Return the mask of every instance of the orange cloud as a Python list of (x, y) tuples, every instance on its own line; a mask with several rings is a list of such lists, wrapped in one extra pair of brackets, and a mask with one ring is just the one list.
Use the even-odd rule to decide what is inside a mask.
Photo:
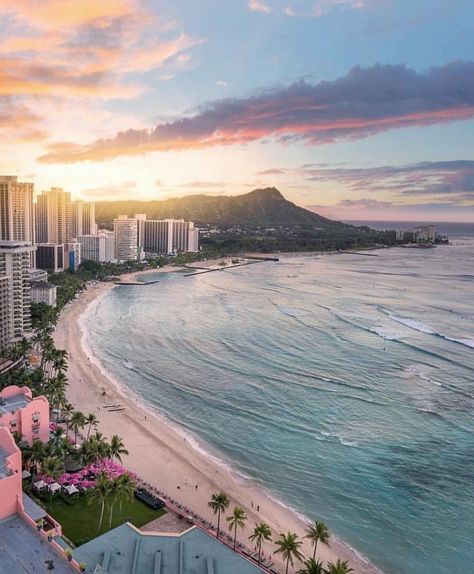
[(124, 0), (44, 0), (32, 2), (31, 0), (1, 0), (0, 7), (3, 11), (12, 13), (16, 17), (42, 29), (56, 29), (60, 27), (74, 27), (95, 21), (109, 21), (114, 18), (130, 15), (139, 10), (136, 2)]
[(36, 2), (21, 0), (0, 0), (0, 10), (13, 15), (13, 25), (9, 20), (4, 31), (7, 36), (0, 46), (0, 94), (68, 96), (107, 99), (136, 97), (142, 90), (125, 82), (126, 75), (132, 72), (144, 72), (163, 66), (184, 52), (199, 44), (199, 40), (193, 38), (182, 32), (170, 38), (177, 23), (161, 20), (154, 15), (148, 13), (142, 2), (130, 0), (43, 0)]

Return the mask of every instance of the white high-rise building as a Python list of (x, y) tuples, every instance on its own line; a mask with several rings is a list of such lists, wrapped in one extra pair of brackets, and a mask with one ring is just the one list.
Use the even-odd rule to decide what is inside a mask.
[[(0, 300), (8, 300), (8, 309), (3, 308), (0, 312), (0, 316), (9, 316), (7, 323), (8, 339), (7, 343), (19, 340), (29, 331), (31, 324), (30, 308), (31, 302), (30, 261), (34, 248), (30, 242), (12, 241), (0, 241), (0, 274), (3, 294)], [(5, 278), (7, 278), (8, 286), (6, 288)], [(7, 291), (9, 296), (4, 298)]]
[(78, 239), (82, 246), (82, 260), (89, 260), (99, 262), (109, 262), (115, 260), (115, 239), (114, 232), (104, 230), (100, 230), (97, 235), (87, 235), (79, 236)]
[(32, 302), (37, 303), (45, 303), (50, 306), (55, 307), (57, 300), (57, 289), (56, 285), (51, 284), (46, 281), (38, 281), (32, 283), (31, 290), (31, 296)]
[(95, 219), (95, 203), (82, 200), (76, 200), (71, 203), (72, 215), (72, 234), (74, 238), (78, 238), (79, 236), (90, 235), (96, 235), (97, 231), (97, 227)]
[(37, 197), (36, 212), (36, 237), (37, 243), (46, 243), (65, 244), (69, 242), (73, 239), (72, 226), (72, 217), (71, 194), (59, 188), (51, 188), (51, 191), (46, 191)]
[[(29, 242), (34, 245), (35, 241), (34, 193), (34, 183), (18, 182), (17, 176), (0, 176), (0, 240), (9, 241), (20, 241)], [(32, 251), (31, 268), (35, 265), (34, 251)]]
[(138, 239), (138, 221), (135, 219), (129, 219), (127, 215), (120, 215), (114, 222), (115, 246), (115, 260), (122, 261), (136, 260), (139, 258)]

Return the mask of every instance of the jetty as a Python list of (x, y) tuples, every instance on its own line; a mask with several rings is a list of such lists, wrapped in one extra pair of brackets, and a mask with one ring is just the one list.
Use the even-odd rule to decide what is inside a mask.
[(119, 280), (113, 282), (117, 285), (124, 285), (143, 286), (150, 285), (152, 284), (159, 283), (159, 280), (151, 280), (153, 281), (142, 282), (134, 280)]
[[(190, 273), (185, 274), (185, 277), (190, 277), (202, 274), (233, 269), (239, 267), (246, 266), (269, 261), (279, 261), (278, 258), (269, 257), (249, 256), (250, 257), (244, 256), (249, 261), (245, 261), (238, 263), (211, 268), (207, 268), (197, 267), (197, 271)], [(191, 266), (187, 266), (188, 270), (192, 268)]]
[(378, 257), (378, 254), (369, 253), (363, 252), (359, 252), (349, 251), (339, 250), (338, 253), (341, 254), (348, 254), (362, 256), (374, 257)]

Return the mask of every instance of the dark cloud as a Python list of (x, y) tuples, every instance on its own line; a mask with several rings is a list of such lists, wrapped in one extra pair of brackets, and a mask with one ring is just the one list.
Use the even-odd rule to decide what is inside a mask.
[(398, 128), (429, 125), (474, 117), (474, 62), (454, 62), (441, 67), (431, 69), (424, 73), (419, 73), (402, 65), (375, 65), (366, 69), (356, 66), (347, 75), (332, 81), (322, 81), (316, 84), (299, 81), (287, 87), (262, 92), (248, 98), (222, 99), (204, 106), (193, 116), (162, 123), (151, 129), (124, 131), (109, 139), (101, 139), (86, 145), (60, 143), (51, 145), (48, 153), (39, 159), (43, 162), (101, 161), (124, 155), (142, 154), (147, 152), (205, 148), (210, 146), (242, 144), (258, 140), (275, 140), (284, 143), (299, 141), (312, 145), (326, 144), (341, 140), (355, 140)]

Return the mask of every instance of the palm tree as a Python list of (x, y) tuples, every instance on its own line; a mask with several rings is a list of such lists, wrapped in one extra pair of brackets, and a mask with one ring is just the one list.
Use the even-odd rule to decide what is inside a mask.
[(74, 431), (75, 437), (75, 443), (77, 446), (77, 437), (79, 430), (83, 428), (85, 424), (85, 418), (82, 412), (78, 411), (74, 411), (71, 417), (71, 427)]
[(67, 380), (64, 373), (59, 373), (57, 376), (48, 380), (44, 390), (44, 392), (48, 399), (53, 409), (56, 409), (58, 414), (57, 413), (56, 420), (59, 416), (59, 408), (61, 404), (64, 404), (65, 400), (65, 393), (67, 385)]
[(47, 445), (51, 447), (51, 453), (62, 457), (66, 455), (69, 449), (69, 446), (65, 438), (64, 433), (64, 429), (60, 427), (56, 427), (51, 433), (51, 437)]
[(90, 434), (92, 427), (92, 426), (96, 427), (99, 421), (98, 420), (95, 414), (91, 413), (89, 413), (87, 417), (85, 419), (85, 425), (89, 425), (87, 435), (87, 441), (89, 438)]
[(117, 490), (120, 506), (120, 519), (122, 522), (122, 505), (124, 500), (132, 502), (134, 499), (134, 495), (136, 487), (135, 481), (130, 474), (126, 473), (120, 476), (117, 480), (118, 482), (118, 486)]
[(65, 416), (66, 430), (66, 437), (68, 436), (70, 419), (72, 415), (74, 412), (74, 406), (70, 403), (66, 402), (63, 406), (62, 409)]
[(326, 574), (350, 574), (354, 569), (350, 568), (348, 562), (338, 559), (336, 563), (328, 563), (328, 566), (326, 570)]
[(230, 502), (228, 497), (225, 493), (221, 491), (213, 494), (211, 500), (207, 505), (212, 508), (213, 512), (218, 516), (217, 528), (217, 532), (216, 537), (219, 538), (220, 519), (221, 513), (225, 512), (228, 507)]
[(121, 463), (122, 461), (121, 455), (128, 455), (128, 451), (125, 449), (123, 441), (118, 435), (113, 435), (111, 439), (110, 446), (110, 454), (112, 459), (117, 458)]
[[(44, 460), (41, 466), (42, 472), (46, 477), (51, 479), (54, 481), (62, 474), (63, 470), (63, 466), (59, 460), (55, 457), (50, 456)], [(52, 502), (52, 492), (50, 489), (50, 505)]]
[(286, 562), (286, 568), (285, 572), (288, 574), (289, 564), (293, 566), (295, 558), (302, 561), (302, 555), (300, 549), (302, 542), (297, 539), (297, 534), (288, 532), (286, 535), (282, 533), (279, 540), (275, 541), (275, 544), (279, 547), (274, 553), (281, 553), (283, 557)]
[(91, 492), (88, 498), (88, 503), (91, 504), (96, 501), (101, 504), (101, 510), (99, 523), (97, 533), (99, 533), (101, 529), (103, 518), (105, 506), (111, 492), (110, 482), (104, 472), (97, 476), (95, 488)]
[(56, 376), (63, 372), (67, 370), (67, 353), (65, 350), (55, 349), (55, 350), (52, 356), (52, 366), (56, 373)]
[(109, 525), (109, 530), (112, 528), (113, 510), (115, 504), (119, 496), (120, 492), (119, 479), (115, 478), (109, 482), (110, 488), (110, 502)]
[(323, 562), (311, 558), (304, 562), (305, 567), (299, 570), (297, 574), (325, 574), (325, 571), (323, 567)]
[(23, 454), (23, 459), (25, 466), (28, 465), (30, 469), (33, 484), (35, 476), (38, 469), (42, 464), (45, 458), (45, 451), (44, 446), (42, 442), (38, 440), (34, 440), (31, 446), (26, 449)]
[(329, 546), (330, 535), (329, 531), (327, 527), (323, 522), (316, 521), (313, 523), (308, 525), (306, 532), (305, 538), (309, 539), (314, 547), (313, 554), (313, 559), (315, 559), (318, 542), (319, 541)]
[(237, 528), (244, 528), (247, 517), (244, 510), (240, 507), (236, 506), (233, 511), (232, 515), (226, 518), (229, 525), (229, 529), (234, 531), (234, 538), (233, 547), (235, 551), (236, 546)]
[(249, 536), (249, 539), (256, 542), (258, 550), (258, 564), (261, 560), (261, 553), (263, 542), (271, 540), (271, 536), (272, 532), (267, 523), (261, 522), (262, 523), (256, 524), (252, 535)]

